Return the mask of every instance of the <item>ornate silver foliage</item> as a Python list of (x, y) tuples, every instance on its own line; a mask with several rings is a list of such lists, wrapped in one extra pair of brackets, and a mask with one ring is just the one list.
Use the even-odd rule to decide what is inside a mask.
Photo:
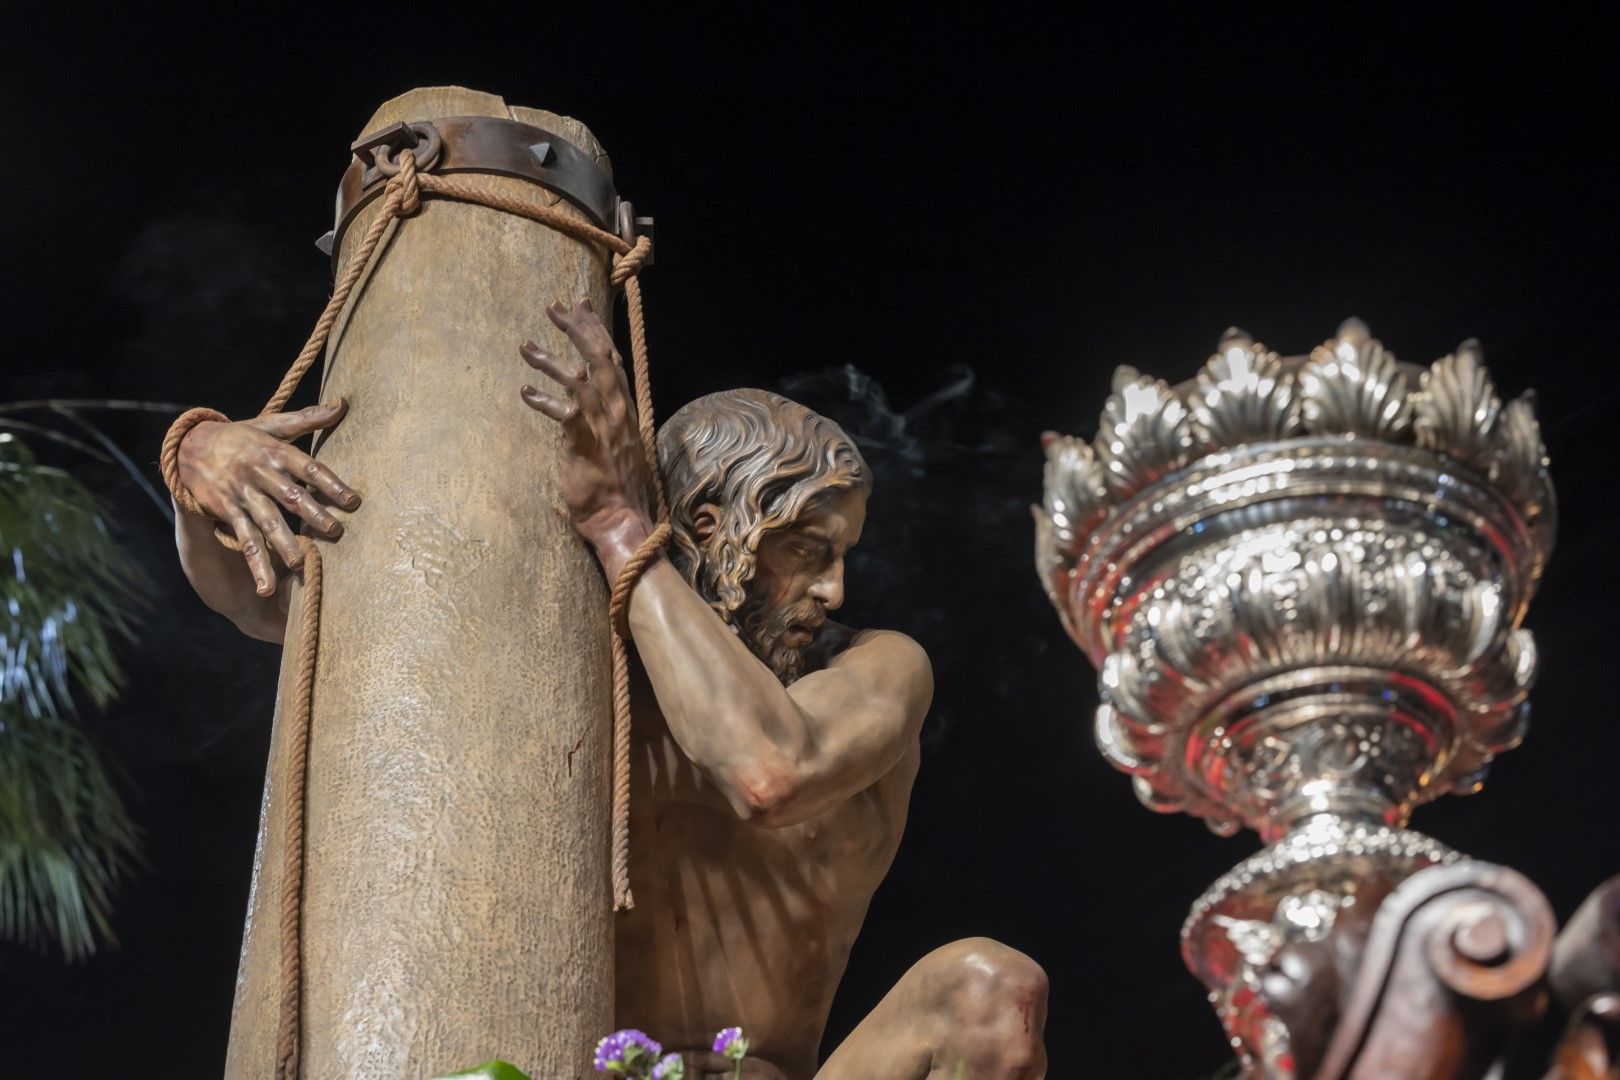
[(1299, 429), (1299, 410), (1293, 381), (1284, 374), (1279, 356), (1237, 331), (1231, 331), (1198, 374), (1190, 400), (1194, 440), (1205, 451), (1226, 448), (1249, 442), (1286, 438)]
[(1055, 547), (1066, 555), (1077, 556), (1084, 540), (1109, 509), (1109, 492), (1104, 469), (1088, 443), (1075, 437), (1049, 434), (1045, 442), (1046, 459), (1042, 513), (1048, 522)]
[(1229, 332), (1193, 381), (1179, 387), (1120, 368), (1092, 452), (1080, 440), (1049, 439), (1045, 499), (1037, 511), (1037, 565), (1070, 634), (1099, 666), (1102, 707), (1096, 715), (1095, 741), (1151, 809), (1194, 813), (1222, 834), (1246, 824), (1272, 836), (1307, 812), (1344, 813), (1397, 824), (1418, 804), (1450, 790), (1473, 791), (1490, 759), (1522, 738), (1535, 662), (1533, 642), (1518, 626), (1552, 541), (1552, 500), (1544, 451), (1528, 399), (1502, 406), (1472, 342), (1412, 379), (1362, 324), (1352, 319), (1304, 361), (1284, 360), (1239, 332)]
[(1246, 964), (1259, 968), (1265, 965), (1286, 942), (1284, 929), (1272, 921), (1237, 919), (1219, 915), (1212, 917), (1215, 924), (1221, 927)]
[(1035, 558), (1037, 570), (1046, 593), (1069, 625), (1062, 597), (1068, 574), (1088, 535), (1107, 514), (1109, 494), (1103, 469), (1089, 444), (1075, 437), (1049, 433), (1044, 437), (1046, 456), (1042, 504), (1032, 507), (1035, 525)]
[(1294, 889), (1298, 878), (1321, 876), (1310, 873), (1325, 861), (1346, 866), (1351, 884), (1359, 874), (1353, 868), (1357, 861), (1369, 858), (1407, 873), (1426, 866), (1456, 862), (1461, 856), (1447, 846), (1419, 832), (1366, 823), (1317, 818), (1251, 856), (1217, 879), (1192, 906), (1181, 931), (1184, 944), (1216, 914), (1227, 913), (1251, 917), (1264, 913)]
[[(1419, 376), (1415, 390), (1395, 358), (1353, 318), (1303, 363), (1289, 362), (1238, 330), (1230, 330), (1193, 381), (1176, 388), (1124, 366), (1117, 371), (1092, 454), (1073, 438), (1049, 440), (1048, 491), (1064, 509), (1061, 521), (1047, 505), (1036, 532), (1052, 539), (1038, 541), (1036, 557), (1049, 590), (1056, 551), (1078, 555), (1089, 533), (1130, 497), (1202, 456), (1256, 443), (1282, 441), (1301, 434), (1350, 437), (1424, 448), (1463, 463), (1494, 482), (1529, 524), (1551, 516), (1552, 495), (1545, 458), (1529, 395), (1502, 408), (1476, 343), (1467, 342)], [(1542, 549), (1551, 546), (1550, 524), (1536, 538)]]
[(1184, 466), (1193, 456), (1188, 409), (1163, 380), (1142, 376), (1135, 369), (1122, 366), (1115, 371), (1114, 390), (1104, 408), (1100, 430), (1095, 442), (1097, 459), (1104, 467), (1108, 488), (1117, 501), (1124, 501), (1162, 477)]
[(1520, 507), (1527, 520), (1533, 521), (1549, 509), (1548, 459), (1534, 412), (1534, 395), (1527, 391), (1502, 409), (1495, 427), (1495, 453), (1490, 475)]
[[(1376, 880), (1394, 884), (1429, 866), (1453, 864), (1461, 859), (1457, 852), (1421, 833), (1365, 822), (1318, 817), (1238, 864), (1211, 885), (1192, 906), (1181, 930), (1182, 954), (1187, 964), (1217, 999), (1246, 978), (1262, 952), (1234, 939), (1234, 927), (1259, 930), (1253, 923), (1272, 926), (1283, 940), (1317, 940), (1330, 934), (1340, 914)], [(1273, 937), (1260, 930), (1255, 946)]]
[(1280, 950), (1293, 943), (1323, 941), (1331, 932), (1341, 909), (1350, 905), (1352, 898), (1322, 889), (1308, 888), (1284, 896), (1267, 918), (1238, 918), (1222, 914), (1210, 916), (1210, 925), (1224, 936), (1238, 959), (1231, 966), (1228, 983), (1213, 988), (1210, 998), (1248, 1074), (1280, 1079), (1295, 1076), (1293, 1046), (1290, 1031), (1273, 1012), (1262, 976)]
[[(1428, 533), (1370, 522), (1351, 529), (1324, 517), (1240, 533), (1218, 549), (1195, 550), (1134, 606), (1100, 672), (1096, 739), (1113, 765), (1138, 777), (1137, 791), (1156, 809), (1186, 809), (1222, 826), (1236, 817), (1264, 831), (1287, 824), (1288, 809), (1330, 777), (1358, 805), (1402, 821), (1412, 806), (1458, 784), (1522, 736), (1520, 707), (1536, 673), (1533, 646), (1526, 631), (1510, 632), (1500, 582), (1479, 578), (1480, 550), (1440, 548)], [(1377, 672), (1423, 683), (1452, 704), (1435, 713), (1421, 695), (1386, 694)], [(1297, 708), (1279, 708), (1271, 673), (1288, 673)], [(1367, 686), (1348, 685), (1344, 669), (1369, 672)]]
[(1344, 322), (1336, 336), (1314, 350), (1299, 374), (1303, 427), (1312, 434), (1347, 435), (1389, 441), (1402, 441), (1410, 429), (1410, 407), (1406, 381), (1391, 353), (1387, 352), (1358, 319)]
[(1058, 588), (1056, 584), (1066, 578), (1070, 563), (1060, 549), (1054, 537), (1050, 519), (1041, 506), (1034, 504), (1031, 508), (1034, 521), (1035, 537), (1035, 562), (1038, 576), (1049, 600), (1057, 610), (1066, 627), (1070, 624), (1066, 604), (1063, 596), (1064, 591)]
[(1496, 426), (1501, 404), (1476, 342), (1468, 340), (1454, 353), (1437, 361), (1420, 376), (1420, 390), (1412, 398), (1413, 429), (1417, 445), (1445, 455), (1488, 474), (1496, 451)]
[(1045, 499), (1037, 511), (1037, 563), (1066, 628), (1099, 669), (1095, 743), (1150, 810), (1193, 814), (1223, 836), (1251, 826), (1272, 846), (1225, 875), (1194, 907), (1183, 930), (1183, 958), (1204, 982), (1248, 1075), (1291, 1076), (1297, 1060), (1287, 1027), (1271, 1008), (1261, 976), (1281, 948), (1322, 941), (1356, 903), (1456, 854), (1403, 826), (1416, 806), (1447, 792), (1475, 792), (1493, 758), (1522, 740), (1537, 663), (1533, 638), (1519, 625), (1552, 545), (1554, 508), (1545, 451), (1528, 396), (1503, 406), (1473, 342), (1421, 372), (1402, 364), (1353, 319), (1307, 358), (1281, 358), (1238, 332), (1229, 332), (1192, 382), (1174, 388), (1126, 367), (1117, 374), (1093, 453), (1078, 440), (1049, 440)]
[[(1088, 533), (1128, 498), (1202, 455), (1302, 434), (1351, 437), (1420, 447), (1456, 460), (1495, 481), (1530, 523), (1551, 512), (1552, 494), (1530, 397), (1502, 408), (1476, 342), (1469, 342), (1419, 375), (1416, 390), (1396, 359), (1353, 318), (1302, 364), (1287, 362), (1240, 331), (1230, 330), (1193, 381), (1176, 388), (1124, 366), (1118, 370), (1091, 458), (1083, 458), (1075, 439), (1057, 444), (1065, 463), (1048, 469), (1049, 482), (1073, 486), (1074, 494), (1058, 496), (1072, 509), (1061, 522), (1046, 511), (1056, 550), (1079, 551)], [(1043, 565), (1051, 564), (1050, 548), (1040, 546), (1036, 558)], [(1550, 546), (1550, 530), (1540, 541)]]

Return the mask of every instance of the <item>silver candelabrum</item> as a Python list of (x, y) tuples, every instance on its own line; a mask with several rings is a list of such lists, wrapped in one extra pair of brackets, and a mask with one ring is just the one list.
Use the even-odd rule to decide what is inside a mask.
[(1537, 661), (1533, 638), (1521, 624), (1555, 540), (1554, 495), (1530, 396), (1502, 404), (1473, 341), (1424, 369), (1398, 360), (1355, 319), (1305, 357), (1282, 357), (1233, 329), (1192, 381), (1177, 385), (1119, 368), (1095, 439), (1047, 435), (1044, 500), (1035, 510), (1038, 574), (1067, 631), (1100, 672), (1095, 742), (1150, 810), (1196, 814), (1221, 836), (1253, 828), (1267, 846), (1222, 877), (1194, 903), (1180, 935), (1185, 963), (1204, 984), (1249, 1077), (1471, 1074), (1410, 1064), (1379, 1074), (1377, 1016), (1399, 989), (1399, 955), (1413, 934), (1440, 935), (1426, 962), (1436, 985), (1484, 1000), (1505, 1000), (1541, 978), (1554, 924), (1539, 891), (1511, 870), (1473, 862), (1406, 826), (1415, 807), (1442, 794), (1478, 791), (1492, 758), (1522, 740)]

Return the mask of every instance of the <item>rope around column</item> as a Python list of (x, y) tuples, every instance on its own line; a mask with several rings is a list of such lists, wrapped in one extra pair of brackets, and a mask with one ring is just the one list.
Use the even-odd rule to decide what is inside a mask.
[[(392, 221), (416, 214), (424, 194), (475, 204), (529, 219), (612, 253), (611, 283), (624, 289), (627, 305), (638, 430), (652, 488), (659, 524), (626, 564), (613, 585), (610, 602), (613, 710), (611, 886), (615, 911), (633, 908), (628, 869), (628, 832), (630, 784), (630, 713), (627, 608), (633, 587), (670, 536), (664, 488), (657, 461), (645, 325), (639, 274), (651, 252), (651, 239), (641, 235), (633, 243), (549, 205), (457, 179), (418, 172), (414, 155), (407, 149), (398, 154), (400, 172), (387, 183), (378, 214), (355, 249), (305, 345), (258, 416), (280, 412), (326, 345), (327, 339)], [(293, 698), (288, 720), (283, 873), (281, 893), (281, 976), (275, 1080), (294, 1080), (299, 1074), (302, 991), (302, 930), (308, 754), (322, 587), (320, 549), (309, 536), (300, 535), (304, 597)], [(160, 472), (177, 504), (184, 512), (206, 516), (179, 478), (178, 449), (186, 434), (200, 422), (229, 420), (213, 409), (194, 408), (179, 416), (165, 436), (160, 455)], [(242, 549), (232, 532), (216, 522), (215, 538), (232, 551)]]

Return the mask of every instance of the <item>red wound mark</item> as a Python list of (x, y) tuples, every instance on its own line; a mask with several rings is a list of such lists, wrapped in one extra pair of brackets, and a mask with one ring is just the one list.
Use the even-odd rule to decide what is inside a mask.
[(581, 748), (583, 741), (582, 736), (575, 744), (573, 748), (566, 753), (566, 763), (567, 773), (571, 778), (572, 774), (572, 762), (574, 754)]
[(1026, 1035), (1030, 1033), (1031, 1029), (1031, 1018), (1034, 1001), (1030, 998), (1021, 998), (1017, 1002), (1017, 1007), (1023, 1018), (1023, 1030)]

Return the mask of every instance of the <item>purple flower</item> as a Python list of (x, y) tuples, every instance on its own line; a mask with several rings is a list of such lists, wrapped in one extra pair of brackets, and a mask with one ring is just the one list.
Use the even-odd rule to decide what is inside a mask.
[(716, 1034), (712, 1049), (714, 1053), (739, 1062), (747, 1053), (749, 1045), (740, 1028), (735, 1026), (726, 1028)]
[(598, 1043), (595, 1051), (594, 1066), (597, 1072), (628, 1073), (648, 1060), (658, 1058), (662, 1051), (662, 1046), (638, 1029), (625, 1029), (613, 1033), (605, 1037)]
[(654, 1067), (651, 1073), (651, 1080), (685, 1080), (684, 1063), (680, 1055), (672, 1053), (662, 1058)]

